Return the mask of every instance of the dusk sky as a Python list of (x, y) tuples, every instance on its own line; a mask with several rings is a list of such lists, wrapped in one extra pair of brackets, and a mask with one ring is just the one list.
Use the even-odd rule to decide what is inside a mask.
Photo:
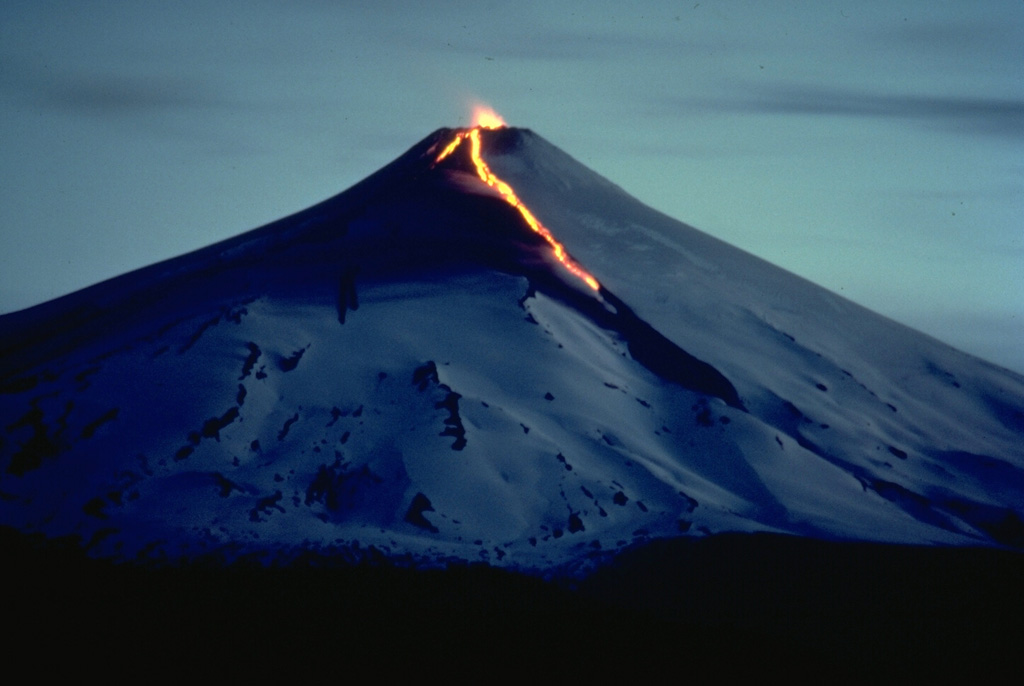
[(1024, 2), (1017, 0), (898, 1), (472, 2), (58, 2), (9, 0), (0, 4), (0, 313), (14, 311), (260, 226), (332, 196), (386, 164), (438, 127), (469, 125), (473, 103), (489, 103), (513, 126), (528, 127), (648, 205), (869, 307), (991, 361), (1024, 373)]

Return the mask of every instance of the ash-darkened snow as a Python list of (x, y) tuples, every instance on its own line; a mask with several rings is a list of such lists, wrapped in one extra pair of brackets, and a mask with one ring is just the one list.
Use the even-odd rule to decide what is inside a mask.
[[(308, 548), (357, 557), (368, 548), (423, 560), (456, 558), (536, 569), (571, 563), (656, 537), (764, 530), (826, 538), (1024, 547), (1024, 379), (885, 319), (638, 203), (527, 129), (478, 129), (482, 157), (571, 256), (563, 259), (501, 194), (483, 181), (465, 144), (440, 160), (438, 155), (459, 131), (439, 130), (373, 176), (319, 205), (242, 236), (0, 319), (0, 523), (49, 536), (76, 536), (97, 555), (162, 559), (216, 552), (286, 558)], [(591, 287), (565, 265), (575, 265), (601, 285)]]

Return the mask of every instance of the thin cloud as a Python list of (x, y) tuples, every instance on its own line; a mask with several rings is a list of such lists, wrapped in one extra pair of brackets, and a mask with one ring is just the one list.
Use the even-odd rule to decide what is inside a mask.
[(0, 87), (12, 95), (17, 94), (37, 107), (65, 112), (93, 115), (118, 115), (173, 110), (231, 106), (236, 106), (202, 82), (192, 79), (162, 74), (145, 74), (111, 70), (64, 70), (52, 65), (39, 65), (11, 60), (6, 65), (0, 81)]
[(704, 100), (694, 103), (701, 109), (723, 112), (859, 117), (910, 120), (960, 131), (1012, 137), (1024, 137), (1024, 100), (994, 97), (881, 94), (808, 87), (784, 87), (767, 92), (763, 90), (745, 98)]
[(968, 20), (903, 23), (884, 27), (869, 33), (869, 39), (881, 49), (893, 46), (906, 46), (928, 52), (932, 57), (944, 57), (961, 54), (970, 55), (975, 60), (982, 56), (1001, 60), (1005, 58), (1012, 59), (1019, 47), (1021, 25), (1018, 18), (1012, 18), (1008, 21), (1000, 21), (990, 18)]
[(54, 84), (45, 92), (43, 102), (56, 107), (105, 114), (129, 113), (150, 110), (194, 108), (221, 104), (219, 97), (212, 97), (194, 84), (181, 79), (151, 78), (116, 76), (86, 76), (71, 79), (59, 84)]

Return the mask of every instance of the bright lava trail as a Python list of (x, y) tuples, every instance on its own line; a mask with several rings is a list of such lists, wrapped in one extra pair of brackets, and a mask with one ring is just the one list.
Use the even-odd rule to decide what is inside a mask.
[(564, 247), (519, 199), (512, 188), (493, 173), (481, 156), (480, 150), (481, 146), (480, 134), (481, 128), (496, 129), (506, 126), (505, 122), (491, 110), (478, 109), (475, 115), (473, 128), (456, 133), (455, 137), (441, 152), (435, 160), (434, 164), (439, 163), (454, 152), (463, 140), (469, 139), (471, 147), (471, 159), (481, 180), (499, 193), (504, 200), (518, 210), (532, 230), (542, 236), (552, 248), (555, 256), (569, 272), (582, 280), (594, 291), (601, 289), (598, 281), (570, 258)]

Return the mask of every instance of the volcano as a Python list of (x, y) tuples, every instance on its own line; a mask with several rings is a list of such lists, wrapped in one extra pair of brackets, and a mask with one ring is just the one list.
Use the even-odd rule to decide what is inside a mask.
[[(439, 129), (381, 170), (330, 200), (246, 234), (0, 318), (0, 523), (22, 533), (75, 539), (94, 556), (122, 560), (173, 560), (213, 554), (282, 561), (311, 550), (352, 560), (372, 554), (430, 564), (462, 560), (526, 570), (585, 569), (650, 540), (770, 531), (812, 539), (1024, 548), (1024, 378), (928, 338), (647, 207), (526, 128)], [(478, 155), (497, 182), (489, 186)], [(528, 224), (525, 207), (545, 231)]]
[(983, 673), (1015, 657), (1024, 603), (1024, 378), (946, 346), (648, 208), (529, 130), (497, 125), (436, 131), (374, 175), (325, 202), (246, 234), (0, 318), (0, 542), (5, 554), (4, 623), (16, 628), (13, 655), (33, 655), (44, 645), (80, 646), (88, 656), (134, 655), (149, 669), (153, 646), (174, 646), (176, 665), (234, 649), (232, 675), (254, 655), (288, 655), (287, 665), (330, 656), (322, 668), (401, 657), (475, 656), (483, 666), (572, 656), (572, 676), (655, 660), (712, 674), (783, 664), (819, 677), (822, 664), (848, 675)]

